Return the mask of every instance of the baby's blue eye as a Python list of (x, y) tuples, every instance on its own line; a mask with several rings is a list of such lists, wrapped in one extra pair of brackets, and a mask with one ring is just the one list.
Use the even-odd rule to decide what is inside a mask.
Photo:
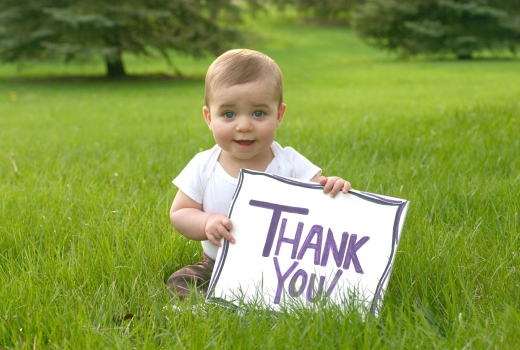
[(232, 118), (234, 117), (234, 113), (232, 112), (226, 112), (222, 115), (227, 118)]
[(252, 114), (256, 117), (262, 117), (265, 113), (262, 111), (256, 111)]

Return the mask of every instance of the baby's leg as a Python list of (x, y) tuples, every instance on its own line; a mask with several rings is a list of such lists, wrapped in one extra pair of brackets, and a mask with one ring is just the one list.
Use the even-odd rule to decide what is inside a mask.
[(167, 282), (171, 295), (179, 297), (182, 300), (186, 298), (190, 295), (190, 290), (195, 289), (204, 296), (207, 294), (212, 272), (213, 270), (215, 261), (209, 257), (204, 252), (203, 260), (197, 264), (186, 266), (175, 272), (171, 275)]

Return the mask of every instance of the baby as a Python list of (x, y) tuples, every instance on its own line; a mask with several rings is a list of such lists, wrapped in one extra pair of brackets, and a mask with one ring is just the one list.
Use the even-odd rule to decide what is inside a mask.
[(226, 51), (212, 63), (207, 72), (205, 86), (205, 105), (203, 109), (203, 116), (217, 144), (212, 148), (197, 154), (173, 181), (179, 189), (174, 199), (170, 213), (171, 220), (176, 230), (189, 239), (201, 241), (204, 252), (202, 261), (197, 264), (184, 267), (172, 274), (167, 283), (172, 295), (183, 299), (190, 295), (190, 290), (194, 288), (205, 296), (207, 290), (222, 237), (232, 244), (236, 241), (231, 234), (233, 225), (227, 215), (238, 179), (240, 169), (244, 168), (302, 180), (309, 180), (324, 185), (323, 193), (335, 197), (339, 192), (346, 193), (351, 189), (350, 183), (336, 176), (328, 177), (321, 176), (321, 169), (290, 147), (282, 147), (275, 141), (276, 131), (284, 117), (286, 106), (283, 102), (282, 72), (273, 60), (260, 52), (244, 49)]

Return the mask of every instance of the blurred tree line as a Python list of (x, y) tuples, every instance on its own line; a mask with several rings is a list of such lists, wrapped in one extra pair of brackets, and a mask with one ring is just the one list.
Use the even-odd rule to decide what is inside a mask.
[(128, 52), (153, 56), (158, 53), (169, 62), (168, 50), (175, 50), (192, 56), (217, 55), (241, 42), (241, 34), (238, 26), (245, 12), (258, 12), (272, 6), (281, 12), (291, 6), (301, 14), (320, 21), (340, 23), (353, 26), (355, 33), (368, 43), (381, 48), (407, 55), (423, 54), (454, 53), (460, 58), (471, 58), (473, 53), (486, 49), (509, 50), (514, 53), (520, 42), (520, 0), (240, 0), (23, 0), (0, 0), (0, 60), (10, 62), (35, 59), (58, 58), (68, 61), (76, 58), (103, 57), (109, 77), (126, 75), (121, 53)]
[[(66, 61), (73, 59), (100, 56), (104, 59), (108, 76), (113, 77), (126, 75), (122, 57), (123, 52), (153, 56), (159, 54), (170, 63), (168, 51), (173, 50), (197, 57), (205, 56), (209, 54), (218, 55), (240, 40), (240, 33), (236, 26), (223, 25), (222, 23), (237, 23), (240, 19), (242, 8), (234, 0), (0, 0), (0, 60), (11, 62), (35, 59), (51, 59), (60, 58)], [(250, 10), (256, 10), (259, 5), (258, 0), (244, 0)], [(227, 21), (218, 21), (218, 17), (226, 17)]]
[(339, 23), (345, 25), (350, 25), (350, 19), (353, 9), (357, 6), (365, 2), (365, 0), (271, 0), (272, 3), (280, 10), (284, 11), (286, 8), (291, 7), (295, 8), (300, 14), (313, 18), (322, 23)]
[(502, 50), (507, 49), (514, 53), (520, 42), (520, 0), (367, 0), (364, 5), (358, 8), (353, 14), (356, 33), (369, 43), (382, 48), (408, 55), (425, 54), (439, 54), (450, 53), (455, 54), (461, 59), (470, 59), (475, 52), (487, 49), (492, 50)]

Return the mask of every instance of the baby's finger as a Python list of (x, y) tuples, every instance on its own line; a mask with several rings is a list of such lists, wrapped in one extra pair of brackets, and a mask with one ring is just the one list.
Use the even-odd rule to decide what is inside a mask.
[(231, 243), (235, 243), (235, 239), (234, 238), (224, 226), (219, 226), (217, 230), (220, 235)]
[(214, 234), (209, 233), (206, 235), (209, 241), (214, 245), (218, 247), (221, 247), (220, 239), (217, 239)]
[(325, 185), (327, 183), (328, 179), (328, 178), (324, 176), (320, 176), (319, 181), (319, 182), (321, 185)]
[(325, 186), (324, 187), (323, 192), (326, 194), (330, 193), (333, 189), (336, 182), (334, 178), (325, 178), (328, 180), (325, 182), (321, 184)]
[(333, 185), (331, 190), (330, 191), (330, 195), (333, 199), (342, 189), (344, 184), (344, 181), (342, 180), (337, 180)]
[(232, 223), (232, 221), (228, 218), (226, 217), (222, 219), (222, 225), (229, 231), (231, 231), (233, 226)]
[(341, 191), (345, 194), (349, 192), (348, 191), (352, 189), (352, 187), (349, 181), (345, 181), (344, 185), (343, 186), (343, 191)]

